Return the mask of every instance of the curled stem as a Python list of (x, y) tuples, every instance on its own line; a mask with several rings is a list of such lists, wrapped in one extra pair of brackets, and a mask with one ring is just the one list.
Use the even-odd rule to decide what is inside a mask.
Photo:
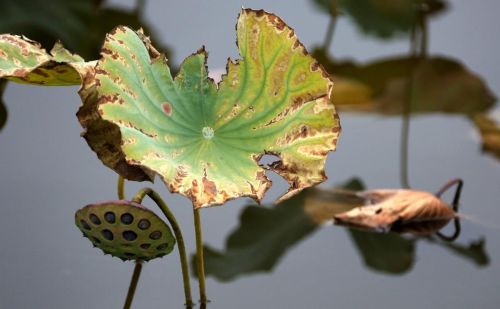
[[(459, 206), (459, 202), (463, 185), (463, 180), (458, 178), (457, 179), (453, 179), (446, 183), (435, 195), (440, 198), (443, 193), (456, 184), (457, 186), (453, 200), (452, 205), (453, 210), (457, 213)], [(458, 238), (461, 232), (461, 228), (460, 219), (457, 215), (454, 219), (454, 224), (455, 232), (451, 236), (447, 236), (438, 231), (436, 234), (437, 236), (446, 241), (453, 241)]]
[(181, 230), (179, 226), (175, 217), (167, 205), (163, 200), (160, 195), (150, 188), (143, 188), (136, 194), (132, 201), (137, 203), (141, 203), (144, 197), (147, 195), (154, 201), (161, 210), (169, 222), (172, 228), (176, 238), (178, 244), (179, 254), (181, 265), (184, 289), (186, 306), (190, 308), (194, 305), (192, 299), (189, 278), (189, 273), (186, 252), (185, 246)]
[(141, 272), (142, 268), (142, 261), (138, 260), (137, 260), (135, 264), (135, 265), (132, 277), (127, 295), (125, 303), (123, 308), (125, 309), (129, 309), (131, 306), (135, 292)]
[(196, 240), (196, 245), (197, 255), (196, 253), (197, 270), (199, 285), (200, 301), (202, 305), (207, 303), (206, 289), (205, 280), (204, 257), (203, 250), (203, 243), (202, 234), (201, 221), (199, 211), (199, 209), (194, 209), (193, 214), (194, 212), (194, 221)]

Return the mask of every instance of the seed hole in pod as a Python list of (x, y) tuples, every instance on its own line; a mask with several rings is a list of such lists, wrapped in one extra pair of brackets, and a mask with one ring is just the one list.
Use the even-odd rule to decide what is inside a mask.
[(145, 219), (141, 219), (138, 223), (138, 227), (142, 230), (145, 230), (149, 228), (151, 224), (149, 220)]
[(124, 239), (129, 241), (133, 241), (134, 240), (137, 238), (137, 234), (134, 231), (128, 230), (122, 233)]
[(164, 250), (168, 248), (168, 243), (163, 243), (157, 246), (157, 250)]
[(155, 231), (153, 231), (149, 236), (150, 238), (154, 240), (159, 240), (157, 239), (161, 238), (162, 234), (161, 231), (157, 230)]
[(116, 218), (114, 213), (112, 212), (106, 212), (104, 216), (104, 219), (109, 223), (115, 223)]
[(100, 225), (101, 223), (100, 219), (94, 214), (90, 214), (89, 218), (92, 223), (96, 225)]
[(110, 230), (107, 229), (103, 229), (101, 233), (104, 238), (110, 241), (114, 239), (114, 235), (113, 234)]
[(151, 244), (145, 243), (143, 244), (142, 244), (139, 246), (143, 249), (145, 249), (145, 250), (150, 248)]
[(132, 223), (134, 218), (133, 218), (132, 214), (128, 213), (125, 213), (121, 215), (121, 222), (124, 224), (130, 224)]
[(136, 255), (133, 253), (127, 252), (123, 254), (125, 255), (125, 256), (129, 258), (134, 258)]
[(100, 244), (101, 243), (100, 239), (96, 238), (97, 237), (92, 237), (94, 243)]
[(91, 230), (91, 228), (86, 221), (82, 220), (80, 220), (80, 222), (83, 228), (87, 230)]

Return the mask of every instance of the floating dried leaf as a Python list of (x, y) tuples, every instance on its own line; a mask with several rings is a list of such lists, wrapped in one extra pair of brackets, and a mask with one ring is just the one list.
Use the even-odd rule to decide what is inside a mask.
[(371, 205), (358, 207), (347, 212), (340, 214), (334, 216), (335, 223), (339, 225), (345, 225), (369, 230), (396, 231), (428, 234), (434, 232), (442, 227), (452, 219), (456, 218), (457, 214), (443, 201), (430, 193), (422, 191), (408, 190), (403, 189), (399, 190), (376, 190), (361, 192), (360, 196), (365, 197)]

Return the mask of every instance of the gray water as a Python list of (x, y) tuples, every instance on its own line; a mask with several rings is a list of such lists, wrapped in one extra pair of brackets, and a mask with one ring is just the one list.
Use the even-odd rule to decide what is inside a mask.
[[(436, 240), (403, 238), (405, 266), (396, 270), (391, 263), (398, 264), (398, 251), (390, 247), (377, 253), (381, 241), (373, 240), (373, 253), (379, 264), (364, 260), (358, 243), (372, 238), (335, 226), (320, 227), (297, 236), (279, 255), (271, 270), (241, 275), (224, 282), (208, 275), (207, 288), (211, 308), (496, 308), (500, 306), (500, 209), (500, 162), (492, 156), (482, 152), (479, 132), (465, 116), (434, 113), (411, 117), (409, 147), (409, 178), (412, 187), (434, 192), (450, 178), (461, 177), (465, 182), (461, 203), (462, 233), (452, 246)], [(74, 115), (80, 103), (75, 88), (43, 88), (9, 83), (3, 97), (10, 115), (0, 137), (0, 308), (119, 308), (123, 305), (134, 263), (124, 263), (93, 248), (74, 225), (74, 211), (88, 203), (116, 198), (116, 174), (101, 163), (80, 136), (81, 129)], [(224, 68), (227, 56), (237, 57), (234, 26), (240, 7), (263, 8), (278, 14), (293, 28), (308, 49), (321, 44), (329, 17), (318, 12), (310, 1), (171, 1), (148, 1), (145, 7), (144, 15), (157, 31), (159, 39), (174, 51), (171, 63), (178, 65), (184, 58), (204, 44), (209, 52), (209, 69)], [(399, 160), (401, 117), (341, 112), (342, 133), (336, 153), (329, 154), (326, 173), (330, 179), (321, 187), (332, 187), (358, 176), (368, 188), (401, 188)], [(444, 55), (462, 62), (469, 70), (482, 77), (494, 94), (500, 94), (498, 22), (499, 1), (451, 1), (449, 10), (430, 22), (429, 55)], [(149, 262), (144, 267), (134, 301), (133, 308), (183, 308), (183, 294), (179, 259), (176, 252), (164, 258)], [(351, 58), (361, 62), (408, 52), (408, 39), (382, 41), (362, 35), (347, 18), (339, 19), (330, 52), (338, 58)], [(205, 244), (223, 253), (227, 236), (238, 227), (240, 214), (253, 202), (240, 198), (223, 206), (202, 210)], [(153, 187), (164, 196), (181, 224), (190, 254), (195, 252), (191, 203), (186, 198), (170, 194), (158, 180)], [(285, 189), (283, 182), (273, 176), (276, 184), (267, 194), (262, 207), (272, 208), (271, 204)], [(129, 197), (145, 184), (128, 182), (126, 188)], [(197, 280), (193, 277), (191, 282), (194, 294), (197, 299)], [(118, 5), (133, 6), (135, 2), (113, 1)], [(250, 259), (267, 253), (256, 251), (246, 257)], [(392, 258), (387, 270), (379, 265)], [(452, 233), (451, 227), (446, 227), (444, 232)]]

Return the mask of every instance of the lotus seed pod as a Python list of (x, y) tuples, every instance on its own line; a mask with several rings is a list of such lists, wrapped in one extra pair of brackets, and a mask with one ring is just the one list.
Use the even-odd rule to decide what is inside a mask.
[(169, 254), (173, 249), (176, 241), (168, 225), (153, 212), (139, 204), (122, 200), (87, 205), (76, 212), (75, 217), (75, 222), (78, 228), (82, 231), (84, 236), (90, 240), (94, 246), (102, 250), (105, 254), (109, 254), (124, 260), (142, 260), (146, 261)]

